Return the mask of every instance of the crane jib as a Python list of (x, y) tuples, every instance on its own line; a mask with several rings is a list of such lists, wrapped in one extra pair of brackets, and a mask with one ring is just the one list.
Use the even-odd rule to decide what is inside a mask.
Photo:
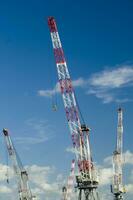
[(91, 163), (91, 157), (87, 155), (89, 154), (90, 156), (90, 149), (89, 142), (86, 142), (83, 136), (83, 131), (82, 133), (81, 125), (78, 108), (75, 97), (71, 79), (70, 76), (67, 65), (66, 63), (64, 54), (60, 39), (57, 28), (55, 20), (52, 16), (48, 18), (48, 23), (50, 31), (51, 37), (54, 53), (57, 69), (60, 87), (61, 92), (64, 104), (66, 115), (72, 138), (73, 146), (74, 146), (77, 158), (80, 171), (88, 169), (88, 166), (93, 166), (89, 163)]
[[(89, 131), (90, 129), (83, 123), (81, 126), (81, 120), (82, 118), (79, 107), (76, 101), (75, 95), (71, 79), (66, 62), (63, 50), (58, 32), (55, 19), (53, 17), (49, 17), (48, 20), (48, 24), (50, 31), (52, 42), (54, 53), (56, 64), (58, 76), (60, 86), (60, 90), (62, 95), (63, 100), (67, 119), (71, 135), (74, 149), (76, 156), (79, 171), (79, 175), (76, 176), (77, 187), (79, 190), (79, 195), (78, 199), (81, 200), (82, 196), (82, 192), (84, 189), (84, 192), (85, 200), (94, 200), (98, 199), (98, 193), (96, 190), (98, 186), (98, 178), (97, 171), (96, 171), (92, 160), (90, 147), (89, 136)], [(65, 200), (66, 200), (66, 192), (66, 188), (63, 188), (63, 192)], [(71, 188), (71, 183), (72, 181), (70, 176), (69, 183), (69, 184)], [(68, 194), (67, 199), (68, 200), (69, 200), (69, 196)], [(69, 192), (69, 188), (68, 186), (68, 190)]]
[(32, 195), (31, 190), (28, 183), (28, 175), (22, 164), (15, 148), (12, 141), (10, 136), (7, 130), (8, 129), (3, 129), (3, 133), (4, 135), (5, 141), (7, 148), (10, 159), (11, 159), (14, 172), (15, 177), (16, 175), (17, 183), (19, 199), (22, 200), (33, 200), (33, 196)]

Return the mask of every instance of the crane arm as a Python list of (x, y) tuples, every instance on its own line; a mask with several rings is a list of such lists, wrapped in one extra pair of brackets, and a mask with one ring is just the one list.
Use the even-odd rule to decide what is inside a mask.
[(4, 135), (5, 141), (7, 148), (9, 156), (11, 160), (15, 176), (16, 176), (17, 180), (18, 191), (19, 197), (20, 200), (31, 200), (33, 199), (32, 196), (28, 183), (28, 176), (27, 172), (24, 168), (21, 162), (17, 153), (17, 151), (16, 151), (10, 136), (7, 130), (8, 129), (3, 129), (3, 133)]
[(75, 160), (72, 160), (71, 167), (70, 175), (69, 175), (67, 183), (67, 200), (71, 200), (72, 196), (72, 191), (74, 187), (74, 186), (75, 172), (74, 174), (75, 170)]
[(75, 172), (74, 174), (75, 168), (75, 160), (72, 160), (71, 167), (70, 175), (69, 175), (66, 186), (65, 185), (62, 189), (62, 200), (71, 200), (72, 196), (72, 193), (74, 186)]
[(79, 190), (79, 200), (83, 199), (82, 198), (82, 192), (84, 189), (84, 194), (85, 200), (87, 200), (91, 198), (92, 199), (97, 199), (98, 195), (97, 191), (96, 190), (98, 186), (98, 178), (93, 162), (91, 154), (89, 137), (89, 133), (90, 129), (84, 124), (81, 124), (81, 121), (82, 117), (80, 112), (79, 107), (76, 101), (74, 90), (71, 78), (68, 69), (63, 50), (58, 32), (55, 19), (53, 17), (49, 17), (48, 20), (48, 24), (50, 31), (53, 47), (56, 64), (59, 82), (61, 92), (64, 104), (65, 110), (66, 115), (70, 131), (72, 139), (73, 146), (75, 150), (78, 165), (79, 173), (76, 177), (77, 187)]
[(80, 121), (79, 112), (75, 97), (74, 90), (71, 79), (68, 69), (63, 50), (58, 32), (55, 19), (53, 17), (49, 17), (48, 20), (48, 24), (50, 31), (53, 47), (56, 64), (60, 87), (61, 92), (64, 104), (66, 115), (71, 135), (74, 149), (75, 149), (76, 155), (78, 162), (79, 169), (80, 171), (84, 171), (88, 170), (88, 166), (89, 166), (93, 165), (91, 164), (92, 160), (91, 159), (90, 146), (88, 138), (88, 134), (83, 134), (82, 126)]

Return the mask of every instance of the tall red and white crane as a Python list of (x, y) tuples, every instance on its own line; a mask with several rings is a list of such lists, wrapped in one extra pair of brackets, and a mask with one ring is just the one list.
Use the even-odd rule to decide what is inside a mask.
[(18, 194), (18, 199), (21, 200), (31, 200), (35, 199), (35, 196), (32, 196), (32, 195), (28, 182), (28, 174), (26, 170), (24, 168), (17, 153), (10, 136), (7, 129), (3, 129), (4, 139), (5, 137), (5, 142), (7, 147), (8, 153), (12, 163), (13, 169), (15, 175), (17, 180)]
[(123, 198), (123, 193), (125, 193), (125, 190), (123, 184), (123, 174), (122, 170), (123, 162), (123, 111), (120, 107), (118, 110), (118, 121), (117, 132), (117, 136), (116, 149), (113, 154), (113, 183), (111, 187), (111, 192), (112, 192), (114, 196), (114, 200), (122, 200)]
[(80, 113), (77, 104), (72, 83), (65, 58), (61, 43), (59, 36), (55, 19), (53, 17), (49, 17), (48, 20), (48, 24), (50, 31), (53, 47), (54, 53), (57, 69), (60, 87), (65, 109), (67, 119), (71, 135), (74, 149), (75, 149), (78, 166), (79, 170), (79, 174), (76, 178), (77, 183), (77, 187), (79, 190), (79, 200), (81, 200), (84, 194), (85, 200), (88, 200), (97, 199), (98, 197), (97, 189), (98, 185), (98, 178), (94, 165), (92, 158), (90, 147), (89, 134), (90, 129), (84, 124), (81, 124), (81, 118), (79, 114)]

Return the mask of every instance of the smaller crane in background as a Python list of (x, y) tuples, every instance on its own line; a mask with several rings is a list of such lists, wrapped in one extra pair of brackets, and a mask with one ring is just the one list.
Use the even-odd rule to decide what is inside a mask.
[(114, 200), (123, 200), (123, 193), (125, 193), (125, 189), (123, 185), (123, 174), (122, 170), (123, 160), (123, 111), (120, 107), (118, 110), (118, 119), (117, 134), (117, 138), (116, 149), (113, 154), (113, 184), (111, 186), (111, 192), (112, 192), (114, 196)]
[(17, 153), (10, 136), (7, 129), (3, 129), (4, 139), (5, 137), (5, 142), (7, 147), (8, 153), (12, 163), (13, 167), (14, 173), (17, 179), (17, 183), (18, 189), (19, 200), (31, 200), (36, 199), (36, 197), (32, 195), (28, 182), (28, 174), (26, 170), (24, 168)]
[(67, 181), (67, 185), (65, 186), (63, 186), (62, 191), (62, 200), (71, 200), (72, 196), (73, 189), (74, 187), (75, 173), (74, 174), (75, 168), (75, 160), (72, 160), (71, 167), (70, 175), (69, 176)]

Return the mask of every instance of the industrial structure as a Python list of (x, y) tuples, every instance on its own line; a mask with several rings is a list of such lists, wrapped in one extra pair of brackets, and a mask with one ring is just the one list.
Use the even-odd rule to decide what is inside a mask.
[(116, 148), (113, 154), (113, 184), (111, 186), (111, 192), (112, 192), (114, 196), (114, 200), (123, 200), (123, 193), (125, 193), (125, 189), (123, 185), (123, 173), (122, 169), (123, 163), (123, 112), (121, 108), (119, 108), (118, 111), (118, 120), (117, 133), (117, 137)]
[(4, 135), (5, 141), (7, 148), (9, 156), (11, 160), (15, 176), (16, 176), (18, 191), (18, 199), (21, 200), (31, 200), (36, 199), (36, 197), (32, 195), (28, 182), (28, 174), (26, 170), (24, 168), (17, 153), (10, 136), (7, 129), (3, 129), (3, 133)]
[(98, 177), (94, 164), (92, 157), (90, 146), (89, 136), (90, 130), (86, 125), (87, 124), (81, 123), (82, 117), (81, 117), (79, 108), (76, 99), (74, 92), (74, 90), (70, 76), (62, 47), (57, 28), (55, 19), (53, 17), (49, 17), (48, 20), (48, 24), (50, 31), (53, 47), (54, 53), (57, 69), (60, 87), (61, 92), (64, 104), (66, 115), (69, 127), (76, 156), (79, 172), (79, 173), (76, 177), (76, 181), (78, 190), (79, 192), (78, 196), (78, 200), (83, 200), (81, 199), (90, 200), (95, 200), (99, 199), (98, 192), (97, 193), (98, 183)]
[(67, 185), (65, 186), (63, 186), (62, 191), (62, 200), (71, 200), (72, 196), (73, 188), (74, 188), (75, 176), (75, 160), (72, 160), (70, 174), (67, 181)]

